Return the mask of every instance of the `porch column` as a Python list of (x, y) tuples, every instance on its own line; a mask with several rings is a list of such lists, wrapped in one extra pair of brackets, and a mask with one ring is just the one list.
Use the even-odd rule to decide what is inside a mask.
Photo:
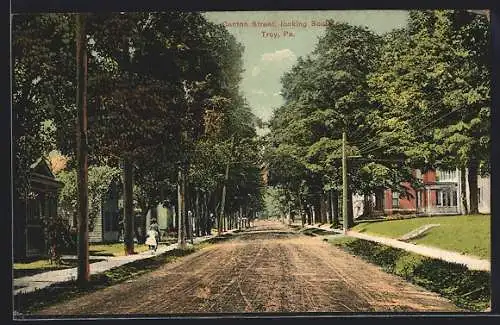
[(432, 204), (431, 197), (431, 189), (429, 188), (427, 188), (427, 214), (430, 214)]

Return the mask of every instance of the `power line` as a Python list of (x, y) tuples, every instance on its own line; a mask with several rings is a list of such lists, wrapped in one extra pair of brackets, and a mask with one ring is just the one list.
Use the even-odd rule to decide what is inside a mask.
[[(363, 151), (369, 148), (377, 145), (377, 143), (372, 143), (369, 143), (363, 147), (359, 148), (360, 151)], [(420, 119), (421, 117), (417, 115), (416, 115), (411, 118), (405, 121), (408, 124)], [(378, 136), (384, 130), (377, 130), (376, 134), (373, 136)], [(431, 107), (428, 108), (432, 109), (439, 106), (436, 104)], [(398, 130), (394, 130), (390, 132), (388, 133), (391, 134), (397, 131)], [(372, 133), (375, 129), (372, 129), (368, 134)]]
[[(429, 127), (435, 123), (442, 119), (461, 108), (462, 107), (457, 107), (449, 112), (434, 120), (429, 123), (428, 123), (421, 128), (420, 131), (424, 131)], [(376, 147), (376, 146), (371, 149), (367, 151), (363, 151), (360, 153), (364, 154), (368, 154), (366, 153), (372, 152), (378, 149), (381, 149), (381, 147)], [(415, 139), (419, 139), (422, 137), (426, 135), (422, 134), (419, 136), (415, 137)], [(389, 133), (389, 134), (393, 133), (397, 130), (395, 130)]]
[[(376, 132), (377, 133), (373, 136), (378, 136), (382, 131), (383, 130), (379, 130), (371, 129), (365, 136), (367, 137), (371, 135), (375, 130)], [(410, 123), (416, 120), (420, 119), (420, 116), (416, 115), (406, 121), (408, 123)], [(357, 132), (356, 130), (351, 137), (354, 137), (355, 134), (359, 132), (360, 132), (358, 128)], [(429, 108), (431, 108), (432, 109), (438, 106), (438, 104), (436, 104)]]
[[(358, 149), (361, 151), (362, 151), (366, 150), (371, 147), (373, 147), (377, 145), (377, 143), (372, 143)], [(410, 123), (412, 122), (412, 121), (420, 118), (420, 116), (414, 116), (413, 118), (405, 122)], [(447, 113), (446, 115), (448, 115), (458, 109), (459, 108), (455, 108), (455, 109)], [(391, 134), (397, 131), (398, 130), (394, 130), (390, 132), (387, 134)], [(383, 131), (378, 131), (376, 135), (378, 135)], [(433, 122), (434, 120), (433, 118), (429, 119), (432, 120), (429, 122)], [(442, 118), (441, 116), (438, 120)], [(437, 104), (436, 105), (437, 107)]]

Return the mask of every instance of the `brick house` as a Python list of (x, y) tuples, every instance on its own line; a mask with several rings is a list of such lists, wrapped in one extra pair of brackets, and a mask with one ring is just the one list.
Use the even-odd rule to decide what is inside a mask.
[[(413, 172), (415, 177), (419, 178), (423, 184), (423, 188), (416, 190), (412, 188), (409, 183), (403, 183), (410, 195), (406, 197), (397, 192), (394, 192), (389, 189), (384, 191), (384, 211), (385, 215), (400, 214), (437, 215), (444, 215), (463, 214), (465, 210), (461, 203), (462, 192), (461, 189), (461, 177), (460, 170), (447, 171), (436, 169), (422, 173), (417, 169)], [(490, 213), (490, 178), (478, 176), (478, 189), (479, 213)], [(468, 199), (468, 181), (466, 184), (467, 191), (465, 194)], [(467, 198), (467, 204), (469, 209), (470, 204)]]

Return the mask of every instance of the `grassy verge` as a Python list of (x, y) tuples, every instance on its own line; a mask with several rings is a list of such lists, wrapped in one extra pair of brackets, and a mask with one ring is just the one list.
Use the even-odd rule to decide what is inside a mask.
[[(38, 259), (15, 262), (13, 265), (13, 274), (14, 278), (17, 278), (25, 276), (29, 276), (45, 272), (50, 271), (72, 268), (77, 266), (77, 261), (73, 259), (62, 259), (61, 264), (50, 263), (49, 258), (40, 258)], [(94, 263), (102, 260), (108, 256), (123, 256), (125, 253), (123, 243), (112, 243), (108, 244), (89, 244), (89, 254), (95, 256), (102, 256), (103, 259), (95, 259), (90, 260), (90, 263)], [(136, 245), (133, 246), (135, 252), (140, 253), (148, 250), (148, 245)], [(76, 255), (76, 252), (67, 252), (64, 254), (72, 255)]]
[(389, 237), (396, 238), (427, 224), (440, 224), (440, 226), (431, 229), (421, 237), (410, 241), (416, 244), (420, 244), (458, 252), (463, 254), (470, 255), (489, 260), (491, 256), (491, 252), (490, 215), (462, 215), (458, 216), (422, 217), (409, 219), (374, 222), (366, 222), (360, 223), (353, 228), (353, 230), (364, 233)]
[(402, 277), (412, 283), (439, 294), (453, 302), (458, 307), (472, 311), (484, 311), (490, 304), (491, 294), (490, 290), (491, 284), (491, 276), (490, 272), (468, 270), (465, 266), (434, 259), (364, 240), (346, 237), (330, 239), (330, 243), (350, 253), (358, 256), (374, 264), (381, 266), (385, 271)]
[[(96, 256), (125, 256), (124, 243), (113, 243), (111, 244), (93, 244), (89, 245), (89, 254)], [(143, 244), (134, 244), (134, 252), (140, 253), (148, 250), (148, 246)]]
[(86, 288), (79, 288), (74, 281), (70, 281), (62, 283), (29, 293), (16, 295), (14, 298), (14, 309), (17, 313), (26, 314), (35, 313), (36, 311), (58, 303), (82, 296), (91, 292), (135, 278), (145, 273), (150, 272), (158, 268), (167, 263), (171, 262), (180, 257), (188, 255), (209, 245), (209, 243), (204, 242), (195, 245), (184, 250), (176, 249), (167, 252), (150, 258), (136, 261), (117, 267), (100, 274), (92, 275), (89, 284)]

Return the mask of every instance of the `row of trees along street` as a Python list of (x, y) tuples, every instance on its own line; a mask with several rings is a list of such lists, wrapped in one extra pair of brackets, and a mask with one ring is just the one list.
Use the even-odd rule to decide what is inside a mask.
[[(389, 188), (405, 195), (411, 195), (401, 182), (409, 180), (413, 188), (419, 188), (421, 183), (412, 173), (412, 168), (419, 168), (424, 172), (430, 168), (441, 168), (445, 170), (467, 169), (470, 194), (470, 213), (478, 213), (477, 188), (477, 175), (490, 173), (490, 79), (489, 22), (486, 16), (463, 10), (420, 11), (410, 11), (408, 26), (379, 36), (365, 28), (332, 22), (310, 55), (301, 58), (282, 78), (282, 95), (287, 102), (275, 111), (270, 123), (270, 132), (266, 138), (267, 148), (265, 156), (269, 170), (269, 184), (274, 188), (270, 196), (284, 216), (290, 212), (304, 216), (305, 211), (310, 224), (314, 213), (318, 222), (339, 224), (339, 199), (342, 195), (342, 145), (345, 144), (348, 167), (347, 201), (352, 199), (352, 193), (363, 195), (367, 198), (377, 191)], [(345, 201), (348, 227), (353, 225), (352, 203)], [(342, 142), (343, 134), (348, 141)]]
[(199, 227), (211, 212), (216, 216), (219, 233), (229, 227), (236, 227), (235, 217), (239, 214), (250, 216), (261, 209), (261, 146), (256, 136), (255, 125), (260, 122), (252, 113), (240, 92), (243, 46), (222, 26), (208, 22), (200, 13), (169, 12), (163, 13), (41, 14), (13, 16), (12, 54), (13, 58), (13, 104), (15, 159), (15, 192), (18, 198), (26, 197), (29, 187), (29, 165), (36, 159), (55, 149), (69, 157), (65, 186), (74, 186), (77, 197), (63, 198), (78, 216), (79, 283), (84, 284), (89, 280), (88, 255), (88, 227), (93, 195), (88, 196), (88, 169), (101, 170), (90, 178), (99, 186), (99, 175), (107, 180), (121, 170), (123, 183), (125, 232), (124, 243), (126, 254), (134, 254), (133, 199), (141, 206), (143, 213), (163, 202), (176, 202), (179, 216), (179, 242), (184, 248), (186, 238), (187, 208), (194, 212)]

